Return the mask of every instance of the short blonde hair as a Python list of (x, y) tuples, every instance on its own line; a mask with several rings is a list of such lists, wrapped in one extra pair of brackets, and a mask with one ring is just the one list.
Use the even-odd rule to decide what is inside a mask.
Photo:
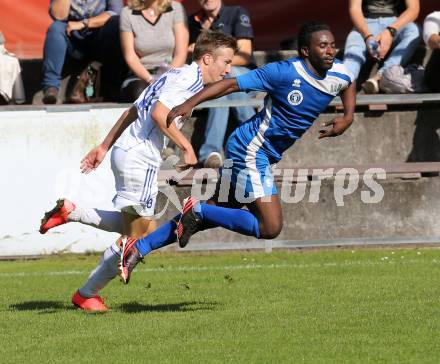
[[(145, 0), (128, 0), (127, 4), (130, 9), (135, 10), (143, 10), (147, 8), (145, 4)], [(158, 0), (158, 10), (159, 14), (161, 14), (166, 11), (171, 4), (173, 0)]]
[(233, 50), (234, 54), (236, 53), (238, 49), (237, 42), (235, 38), (227, 34), (217, 31), (205, 30), (200, 33), (197, 39), (194, 47), (193, 56), (193, 60), (196, 61), (202, 58), (206, 54), (214, 54), (217, 49), (222, 48), (229, 48)]

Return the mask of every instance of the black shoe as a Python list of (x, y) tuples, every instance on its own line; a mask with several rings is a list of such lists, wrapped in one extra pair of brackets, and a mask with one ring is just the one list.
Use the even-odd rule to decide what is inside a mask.
[(0, 90), (0, 105), (8, 105), (10, 104), (10, 100), (8, 96), (4, 92)]
[(118, 266), (119, 270), (119, 274), (122, 280), (126, 284), (128, 284), (130, 280), (131, 274), (133, 270), (139, 262), (143, 260), (143, 259), (138, 250), (135, 246), (137, 240), (129, 237), (126, 237), (122, 239), (121, 259)]
[(178, 243), (181, 248), (185, 247), (188, 243), (191, 236), (202, 229), (202, 221), (198, 215), (194, 212), (193, 207), (195, 204), (199, 203), (198, 200), (192, 197), (188, 197), (188, 198), (184, 200), (183, 211), (179, 221), (177, 225), (177, 237)]
[(46, 104), (56, 104), (58, 96), (58, 89), (55, 87), (51, 86), (44, 90), (43, 103)]

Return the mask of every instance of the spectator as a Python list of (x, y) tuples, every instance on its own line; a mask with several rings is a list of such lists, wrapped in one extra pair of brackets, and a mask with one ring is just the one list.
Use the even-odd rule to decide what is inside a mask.
[(425, 75), (425, 81), (429, 89), (434, 92), (440, 92), (440, 10), (432, 13), (427, 16), (424, 22), (423, 29), (423, 36), (425, 43), (432, 51), (431, 56), (426, 66)]
[(189, 37), (184, 7), (178, 2), (169, 0), (128, 0), (128, 6), (122, 10), (120, 25), (122, 50), (125, 60), (129, 67), (131, 75), (124, 82), (122, 86), (122, 99), (127, 102), (133, 102), (147, 86), (158, 76), (169, 68), (177, 68), (184, 65), (187, 57)]
[[(247, 10), (240, 6), (227, 6), (223, 5), (222, 0), (199, 0), (201, 7), (200, 11), (190, 16), (188, 21), (190, 34), (190, 50), (192, 49), (199, 34), (204, 30), (209, 29), (223, 32), (236, 38), (238, 43), (239, 50), (234, 57), (232, 63), (232, 72), (225, 77), (236, 77), (249, 71), (253, 61), (252, 54), (252, 49), (253, 31)], [(219, 168), (222, 164), (222, 158), (221, 154), (229, 116), (229, 108), (211, 108), (209, 111), (205, 134), (205, 140), (199, 151), (199, 160), (205, 167), (214, 168)], [(232, 108), (239, 122), (243, 122), (251, 118), (255, 112), (253, 108), (249, 106), (247, 107), (236, 107)], [(241, 92), (225, 96), (222, 100), (246, 100), (250, 97), (245, 93)]]
[(362, 86), (366, 93), (378, 93), (381, 74), (387, 68), (394, 65), (403, 65), (408, 62), (419, 44), (420, 38), (420, 32), (418, 26), (413, 22), (418, 16), (420, 7), (419, 0), (349, 0), (349, 12), (354, 28), (348, 36), (345, 44), (344, 63), (357, 80), (362, 65), (366, 62), (367, 53), (372, 60), (380, 61), (384, 60), (376, 75), (368, 79)]
[(9, 103), (21, 104), (25, 102), (25, 96), (19, 61), (14, 54), (10, 53), (5, 49), (4, 44), (5, 40), (2, 32), (0, 30), (0, 105), (11, 104)]
[[(49, 14), (55, 20), (48, 29), (44, 45), (43, 76), (42, 84), (44, 91), (43, 102), (47, 104), (56, 103), (60, 87), (62, 70), (65, 62), (66, 55), (78, 60), (95, 60), (103, 63), (103, 78), (106, 74), (111, 75), (113, 90), (120, 79), (118, 76), (121, 72), (123, 61), (120, 50), (119, 33), (119, 14), (123, 6), (122, 0), (50, 0)], [(117, 89), (119, 91), (120, 83)]]

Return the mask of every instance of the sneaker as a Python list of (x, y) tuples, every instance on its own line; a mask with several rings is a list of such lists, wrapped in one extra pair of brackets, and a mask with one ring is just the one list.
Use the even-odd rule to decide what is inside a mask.
[(7, 94), (0, 90), (0, 105), (6, 105), (10, 104), (10, 99), (7, 95)]
[(58, 89), (55, 87), (51, 86), (44, 90), (43, 103), (46, 104), (56, 104), (58, 96)]
[(365, 94), (375, 94), (379, 93), (379, 79), (377, 78), (372, 77), (365, 81), (362, 85), (362, 89), (364, 90)]
[(103, 312), (108, 311), (108, 307), (105, 304), (103, 300), (99, 295), (94, 297), (88, 298), (84, 297), (80, 295), (79, 291), (76, 291), (72, 297), (72, 298), (71, 302), (77, 307), (83, 310), (91, 312)]
[(189, 197), (184, 200), (184, 202), (182, 214), (177, 225), (177, 239), (178, 243), (181, 248), (185, 247), (188, 243), (191, 236), (202, 229), (202, 221), (198, 215), (193, 211), (193, 206), (200, 202), (198, 200), (192, 197)]
[(76, 208), (75, 204), (70, 201), (66, 199), (59, 199), (57, 202), (55, 207), (50, 211), (45, 213), (44, 217), (41, 221), (40, 228), (39, 230), (41, 234), (45, 234), (48, 230), (54, 227), (67, 223), (69, 214)]
[(217, 152), (211, 152), (208, 156), (204, 162), (204, 167), (207, 168), (212, 168), (216, 169), (220, 168), (223, 164), (223, 162), (221, 154)]
[(130, 237), (125, 237), (120, 241), (122, 242), (121, 249), (121, 257), (120, 261), (118, 265), (119, 270), (119, 274), (124, 284), (128, 284), (130, 280), (131, 274), (133, 270), (140, 261), (143, 261), (143, 259), (135, 245), (138, 240)]

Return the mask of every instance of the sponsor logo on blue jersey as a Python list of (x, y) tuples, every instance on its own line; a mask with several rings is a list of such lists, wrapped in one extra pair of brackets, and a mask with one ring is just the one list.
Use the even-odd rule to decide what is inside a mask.
[(301, 87), (301, 80), (297, 78), (295, 79), (294, 80), (292, 84), (293, 87), (299, 87), (297, 88)]
[(333, 94), (337, 94), (341, 91), (342, 87), (342, 84), (340, 83), (338, 84), (332, 84), (331, 87), (331, 93)]

